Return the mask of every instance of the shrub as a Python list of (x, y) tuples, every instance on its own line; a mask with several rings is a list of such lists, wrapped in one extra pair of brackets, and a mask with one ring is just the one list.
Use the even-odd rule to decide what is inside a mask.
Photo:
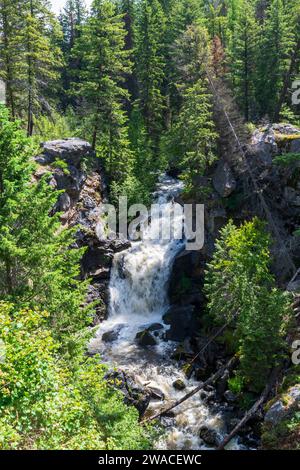
[(51, 332), (47, 327), (48, 313), (35, 310), (17, 309), (11, 304), (1, 302), (0, 307), (0, 338), (5, 345), (5, 360), (0, 363), (0, 449), (145, 449), (151, 447), (151, 440), (147, 433), (138, 423), (138, 412), (133, 408), (125, 405), (119, 392), (111, 388), (104, 379), (105, 367), (95, 358), (89, 358), (81, 352), (69, 363), (67, 358), (59, 355), (59, 344), (54, 340)]
[(208, 307), (217, 324), (230, 321), (235, 322), (235, 349), (240, 358), (239, 375), (249, 390), (258, 391), (265, 385), (266, 376), (281, 357), (283, 348), (283, 336), (290, 317), (289, 302), (289, 296), (275, 287), (275, 281), (269, 269), (270, 261), (270, 239), (262, 222), (256, 218), (251, 221), (245, 223), (238, 228), (231, 221), (222, 229), (220, 238), (216, 243), (216, 248), (212, 261), (209, 265), (206, 277), (205, 291), (208, 297)]

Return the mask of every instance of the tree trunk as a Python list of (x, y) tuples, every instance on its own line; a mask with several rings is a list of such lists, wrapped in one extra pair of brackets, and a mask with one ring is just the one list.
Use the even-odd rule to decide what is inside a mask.
[(168, 407), (162, 410), (149, 418), (145, 419), (142, 423), (146, 423), (154, 420), (162, 416), (193, 396), (194, 395), (207, 386), (213, 383), (221, 377), (226, 369), (232, 369), (237, 362), (237, 357), (232, 357), (226, 364), (217, 370), (211, 377), (201, 384), (193, 389), (185, 395), (180, 399)]

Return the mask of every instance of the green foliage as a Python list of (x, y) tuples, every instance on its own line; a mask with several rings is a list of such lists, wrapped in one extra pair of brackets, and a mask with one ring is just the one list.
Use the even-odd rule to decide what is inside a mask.
[(217, 243), (212, 261), (209, 265), (206, 277), (205, 290), (208, 297), (208, 308), (218, 324), (230, 321), (237, 315), (235, 334), (238, 354), (240, 359), (239, 374), (244, 381), (246, 387), (254, 391), (260, 390), (263, 386), (268, 373), (278, 360), (282, 359), (283, 335), (290, 318), (289, 301), (289, 296), (275, 287), (275, 281), (269, 270), (270, 260), (270, 254), (269, 249), (270, 239), (262, 223), (257, 219), (245, 223), (238, 228), (230, 221), (221, 231), (221, 235)]
[(117, 11), (116, 4), (110, 0), (94, 0), (92, 8), (92, 13), (81, 29), (80, 34), (76, 41), (73, 53), (82, 62), (79, 71), (79, 82), (74, 84), (74, 90), (79, 98), (84, 100), (83, 105), (80, 111), (83, 116), (82, 131), (90, 139), (100, 158), (104, 160), (107, 173), (113, 185), (113, 192), (118, 193), (116, 186), (123, 189), (129, 186), (128, 180), (132, 179), (132, 171), (134, 156), (128, 136), (127, 118), (123, 109), (123, 101), (128, 98), (128, 93), (121, 85), (124, 81), (125, 75), (129, 73), (131, 65), (128, 52), (125, 48), (125, 37), (126, 33), (122, 17)]
[(0, 11), (0, 21), (5, 25), (4, 32), (0, 39), (3, 45), (0, 49), (0, 65), (4, 72), (2, 76), (8, 85), (8, 98), (7, 103), (13, 116), (25, 118), (27, 122), (27, 134), (32, 136), (35, 118), (42, 114), (49, 114), (57, 91), (57, 84), (59, 76), (58, 70), (61, 65), (61, 52), (58, 46), (60, 31), (58, 24), (53, 14), (49, 10), (47, 0), (18, 0), (13, 7), (10, 1), (4, 3)]
[[(33, 150), (30, 139), (26, 138), (18, 121), (9, 121), (8, 111), (2, 106), (0, 112), (0, 339), (1, 346), (0, 377), (0, 449), (114, 449), (121, 450), (150, 448), (152, 435), (138, 424), (138, 411), (124, 405), (121, 394), (109, 386), (105, 379), (106, 368), (99, 363), (99, 358), (88, 358), (84, 347), (92, 334), (85, 328), (91, 321), (91, 306), (84, 309), (87, 283), (79, 280), (79, 261), (84, 251), (74, 248), (73, 231), (62, 229), (58, 215), (49, 216), (60, 192), (54, 191), (47, 182), (47, 176), (35, 182), (32, 175), (34, 168), (31, 157)], [(64, 162), (58, 160), (55, 164), (65, 169)]]
[(229, 390), (236, 394), (240, 394), (242, 392), (243, 388), (243, 378), (237, 375), (236, 376), (229, 378), (228, 381)]
[(65, 337), (68, 342), (71, 335), (87, 324), (89, 317), (83, 306), (87, 285), (78, 281), (79, 272), (79, 261), (83, 253), (82, 249), (69, 248), (73, 242), (73, 231), (62, 230), (59, 220), (59, 214), (48, 217), (60, 193), (52, 190), (47, 181), (47, 175), (36, 182), (32, 181), (33, 164), (31, 160), (33, 149), (29, 140), (20, 129), (20, 122), (9, 122), (7, 110), (3, 106), (0, 110), (0, 272), (0, 297), (20, 305), (27, 304), (47, 309), (50, 314), (50, 321), (55, 329), (56, 335)]
[(81, 67), (80, 60), (73, 53), (74, 44), (80, 35), (80, 29), (86, 20), (87, 16), (87, 13), (84, 0), (67, 0), (64, 7), (60, 13), (59, 20), (62, 31), (61, 47), (64, 63), (61, 76), (62, 87), (60, 100), (64, 110), (66, 110), (68, 106), (76, 106), (76, 101), (70, 92), (75, 83), (78, 81), (78, 71)]
[(140, 108), (143, 114), (147, 135), (150, 140), (153, 150), (156, 154), (158, 147), (159, 135), (163, 128), (163, 113), (166, 105), (163, 91), (163, 87), (165, 66), (165, 36), (166, 20), (162, 6), (158, 0), (142, 0), (138, 11), (137, 26), (137, 43), (136, 50), (137, 72), (139, 91), (139, 98)]
[(0, 338), (5, 344), (5, 361), (0, 363), (0, 449), (59, 449), (68, 450), (79, 449), (112, 450), (149, 449), (151, 442), (146, 430), (138, 425), (138, 411), (123, 404), (121, 394), (109, 387), (104, 378), (106, 368), (99, 363), (97, 358), (87, 358), (82, 352), (73, 357), (72, 364), (59, 355), (60, 346), (53, 337), (52, 333), (47, 326), (49, 313), (37, 310), (17, 309), (13, 305), (1, 302), (0, 307)]
[[(255, 89), (256, 69), (258, 38), (258, 23), (255, 14), (255, 5), (248, 1), (240, 0), (235, 11), (235, 19), (233, 20), (233, 26), (229, 37), (228, 56), (228, 61), (230, 69), (233, 88), (238, 102), (247, 122), (251, 116), (255, 116), (256, 109), (255, 102)], [(230, 2), (233, 9), (234, 2)]]
[(70, 124), (68, 118), (68, 116), (62, 115), (57, 112), (53, 112), (50, 117), (48, 116), (40, 116), (36, 121), (36, 125), (34, 134), (33, 139), (38, 144), (41, 142), (60, 139), (68, 138), (73, 136), (73, 130), (71, 130)]
[(300, 160), (300, 153), (287, 153), (276, 157), (273, 160), (273, 162), (277, 165), (286, 167), (291, 166), (299, 162)]
[(170, 129), (162, 141), (162, 152), (166, 155), (166, 159), (171, 167), (174, 166), (181, 169), (186, 191), (191, 193), (197, 183), (197, 177), (202, 176), (207, 168), (215, 159), (215, 146), (217, 135), (215, 131), (212, 113), (212, 97), (209, 92), (206, 76), (206, 70), (209, 60), (208, 37), (205, 28), (191, 24), (175, 43), (175, 61), (178, 73), (178, 79), (177, 88), (181, 98), (181, 105)]
[(260, 115), (268, 114), (271, 118), (273, 116), (283, 84), (283, 78), (289, 65), (289, 61), (287, 59), (290, 55), (294, 43), (293, 24), (291, 20), (292, 7), (288, 1), (286, 5), (282, 0), (273, 0), (265, 11), (266, 17), (261, 27), (261, 32), (259, 46), (258, 68), (256, 94)]

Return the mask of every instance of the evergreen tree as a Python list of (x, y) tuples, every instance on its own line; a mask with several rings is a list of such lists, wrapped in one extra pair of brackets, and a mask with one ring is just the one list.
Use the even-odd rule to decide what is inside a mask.
[(67, 0), (64, 8), (59, 17), (60, 24), (62, 29), (63, 36), (62, 41), (62, 49), (64, 61), (64, 66), (62, 72), (63, 92), (62, 100), (63, 108), (66, 109), (69, 104), (75, 105), (74, 100), (73, 102), (69, 93), (72, 86), (72, 82), (76, 81), (78, 76), (78, 70), (81, 65), (77, 57), (72, 54), (72, 50), (76, 40), (79, 36), (81, 27), (86, 19), (87, 14), (84, 0)]
[(86, 285), (77, 281), (79, 273), (79, 261), (83, 253), (82, 250), (70, 249), (73, 239), (72, 232), (61, 229), (58, 216), (48, 217), (58, 197), (58, 192), (54, 192), (44, 177), (36, 183), (32, 182), (33, 165), (31, 161), (33, 150), (29, 140), (25, 137), (18, 121), (10, 122), (7, 110), (1, 106), (0, 111), (0, 295), (1, 299), (21, 305), (38, 305), (41, 309), (45, 308), (49, 311), (51, 324), (55, 327), (56, 335), (67, 338), (85, 324), (89, 320), (87, 312), (81, 307), (85, 300)]
[(182, 171), (182, 176), (186, 183), (186, 191), (194, 191), (197, 176), (202, 176), (207, 167), (215, 160), (215, 146), (216, 136), (212, 114), (212, 97), (209, 93), (206, 72), (210, 59), (207, 30), (201, 26), (191, 25), (175, 43), (174, 52), (178, 81), (177, 86), (181, 99), (181, 104), (178, 114), (174, 119), (172, 128), (164, 140), (163, 150), (167, 153), (171, 166), (179, 166)]
[(238, 374), (243, 384), (249, 389), (256, 392), (262, 389), (268, 374), (282, 354), (283, 340), (283, 334), (289, 320), (289, 297), (275, 287), (274, 279), (270, 271), (270, 239), (261, 221), (256, 219), (245, 223), (238, 228), (230, 222), (223, 228), (206, 275), (205, 289), (208, 299), (208, 307), (210, 312), (219, 324), (232, 322), (231, 326), (235, 327), (234, 338), (235, 350), (239, 354), (240, 362)]
[(23, 46), (21, 61), (18, 65), (19, 69), (19, 81), (23, 102), (19, 105), (26, 111), (27, 119), (27, 133), (29, 137), (33, 134), (34, 120), (40, 113), (51, 113), (51, 97), (53, 97), (56, 89), (56, 84), (59, 77), (58, 68), (60, 65), (60, 51), (56, 43), (57, 38), (59, 34), (58, 24), (50, 10), (49, 12), (47, 1), (43, 0), (26, 0), (21, 3), (20, 12), (22, 27), (18, 34), (17, 41)]
[[(136, 6), (134, 0), (120, 0), (119, 10), (123, 17), (124, 26), (126, 33), (124, 41), (124, 46), (125, 50), (129, 51), (130, 57), (134, 64), (135, 57), (133, 53), (135, 45), (135, 28)], [(137, 87), (136, 66), (133, 66), (129, 73), (125, 74), (125, 80), (124, 84), (125, 88), (128, 92), (129, 96), (126, 102), (126, 110), (129, 114), (132, 108), (131, 103), (137, 99), (138, 93)]]
[(16, 29), (20, 26), (19, 23), (20, 19), (17, 14), (19, 5), (17, 5), (9, 0), (3, 0), (0, 4), (0, 78), (5, 82), (6, 88), (6, 106), (10, 109), (12, 117), (14, 118), (16, 114), (17, 102), (17, 93), (16, 88), (18, 72), (17, 65), (19, 61), (20, 49), (20, 44), (16, 44), (15, 38), (16, 34)]
[(262, 116), (266, 114), (271, 118), (273, 117), (278, 100), (283, 81), (283, 77), (288, 65), (287, 61), (293, 44), (293, 38), (286, 11), (282, 0), (272, 0), (266, 12), (266, 17), (261, 29), (261, 37), (259, 45), (260, 54), (259, 55), (259, 75), (256, 90), (256, 98), (259, 108), (259, 114)]
[(91, 16), (83, 27), (75, 48), (75, 52), (82, 61), (82, 68), (79, 72), (80, 81), (76, 88), (76, 92), (85, 99), (85, 107), (82, 111), (85, 119), (85, 127), (91, 128), (93, 149), (97, 147), (100, 156), (104, 158), (109, 175), (118, 181), (123, 180), (131, 169), (132, 153), (129, 147), (128, 133), (125, 114), (122, 108), (123, 101), (129, 96), (122, 86), (125, 74), (130, 71), (130, 62), (128, 54), (124, 47), (124, 43), (126, 34), (121, 15), (117, 14), (115, 3), (109, 0), (95, 0), (93, 3)]
[(85, 352), (84, 346), (69, 361), (67, 356), (61, 354), (61, 346), (47, 324), (49, 313), (38, 309), (19, 308), (11, 304), (0, 302), (0, 341), (6, 344), (6, 361), (0, 361), (0, 450), (12, 449), (17, 450), (28, 449), (51, 450), (130, 450), (151, 448), (154, 434), (149, 428), (140, 425), (138, 421), (138, 411), (132, 406), (125, 405), (123, 395), (113, 388), (105, 376), (107, 369), (100, 361), (98, 356), (91, 358)]
[(275, 109), (273, 118), (276, 123), (279, 120), (282, 108), (285, 102), (289, 102), (289, 95), (288, 91), (290, 91), (292, 82), (299, 76), (300, 68), (300, 3), (296, 0), (289, 0), (285, 5), (288, 18), (288, 23), (291, 29), (292, 35), (292, 46), (288, 57), (287, 58), (287, 65), (285, 69), (278, 101)]
[(139, 89), (139, 99), (140, 105), (143, 115), (148, 137), (152, 143), (153, 150), (157, 154), (160, 134), (163, 128), (163, 113), (165, 109), (165, 99), (163, 91), (165, 72), (165, 37), (166, 19), (161, 5), (158, 0), (142, 0), (138, 17), (137, 32), (137, 47), (136, 51), (137, 57), (137, 70)]
[(251, 116), (255, 116), (255, 85), (257, 78), (257, 72), (256, 67), (257, 59), (258, 27), (256, 22), (254, 6), (248, 0), (240, 2), (240, 10), (236, 20), (232, 38), (230, 42), (231, 47), (229, 51), (229, 61), (233, 86), (237, 100), (247, 122)]

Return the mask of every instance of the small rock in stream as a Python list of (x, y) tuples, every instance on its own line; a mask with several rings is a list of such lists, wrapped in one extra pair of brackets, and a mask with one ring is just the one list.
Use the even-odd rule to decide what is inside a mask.
[(157, 341), (148, 329), (142, 331), (137, 333), (136, 336), (137, 343), (141, 346), (153, 346), (157, 344)]
[(224, 394), (224, 396), (225, 400), (229, 403), (233, 403), (236, 402), (237, 398), (237, 397), (234, 393), (229, 390), (226, 390)]
[(202, 426), (199, 431), (199, 436), (206, 444), (210, 446), (217, 447), (219, 443), (219, 439), (218, 434), (214, 429), (210, 428), (207, 426)]
[(103, 333), (102, 337), (102, 341), (108, 343), (110, 343), (116, 341), (118, 338), (121, 330), (124, 326), (125, 325), (121, 324), (117, 326), (116, 325), (115, 329), (107, 331), (108, 332)]
[(149, 390), (151, 398), (155, 400), (157, 400), (164, 401), (165, 397), (165, 394), (159, 389), (155, 387), (147, 387), (147, 390)]
[(173, 382), (173, 387), (177, 390), (183, 390), (187, 387), (186, 386), (183, 380), (182, 379), (178, 379)]

